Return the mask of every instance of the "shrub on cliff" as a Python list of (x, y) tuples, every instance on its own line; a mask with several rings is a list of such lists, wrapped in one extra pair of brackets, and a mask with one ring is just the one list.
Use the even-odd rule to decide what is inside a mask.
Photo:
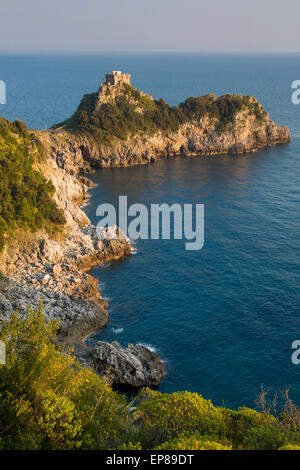
[(81, 368), (71, 354), (64, 354), (54, 342), (58, 326), (57, 322), (46, 323), (41, 308), (36, 312), (30, 310), (24, 320), (16, 312), (12, 317), (10, 323), (2, 327), (0, 337), (6, 344), (6, 365), (0, 365), (0, 435), (2, 439), (2, 449), (55, 449), (102, 448), (112, 446), (116, 439), (121, 439), (125, 418), (125, 399), (120, 395), (113, 392), (106, 382), (88, 370)]
[(259, 449), (273, 450), (298, 449), (300, 445), (300, 431), (299, 410), (287, 400), (283, 413), (276, 417), (265, 410), (261, 413), (248, 408), (241, 408), (236, 411), (216, 406), (196, 393), (182, 392), (166, 394), (144, 388), (128, 405), (124, 396), (112, 390), (105, 380), (94, 373), (80, 366), (70, 351), (63, 351), (55, 342), (58, 326), (57, 322), (46, 323), (43, 315), (42, 306), (35, 312), (31, 309), (23, 319), (16, 312), (11, 318), (10, 323), (3, 325), (0, 331), (0, 339), (6, 343), (6, 364), (0, 365), (0, 449), (112, 449), (135, 450), (149, 449), (200, 450)]
[(159, 392), (147, 389), (140, 393), (138, 400), (139, 403), (136, 409), (136, 415), (137, 419), (141, 420), (142, 424), (138, 429), (138, 437), (144, 447), (152, 448), (161, 445), (165, 442), (176, 439), (183, 434), (187, 436), (192, 435), (196, 432), (203, 436), (216, 436), (223, 439), (226, 435), (226, 418), (221, 408), (214, 407), (210, 401), (204, 399), (196, 393), (184, 392), (178, 392), (171, 394), (163, 394)]
[(297, 447), (300, 443), (300, 422), (294, 420), (291, 424), (290, 413), (285, 406), (285, 411), (276, 417), (265, 411), (261, 412), (248, 408), (240, 408), (236, 411), (220, 407), (216, 407), (196, 393), (178, 392), (171, 394), (165, 394), (147, 389), (139, 393), (136, 400), (137, 406), (135, 410), (131, 435), (131, 443), (139, 442), (142, 448), (189, 450), (228, 450), (232, 449), (251, 450), (274, 450), (283, 449), (286, 445)]
[(232, 445), (226, 445), (222, 443), (214, 441), (206, 437), (199, 434), (196, 434), (192, 436), (181, 436), (172, 440), (168, 442), (164, 442), (162, 445), (158, 446), (155, 450), (232, 450)]
[(43, 147), (35, 136), (28, 131), (25, 124), (20, 121), (10, 122), (0, 117), (0, 252), (9, 237), (18, 229), (35, 231), (43, 227), (49, 230), (65, 223), (63, 212), (58, 208), (52, 197), (55, 191), (53, 184), (45, 179), (41, 173), (34, 169), (34, 163), (43, 158)]

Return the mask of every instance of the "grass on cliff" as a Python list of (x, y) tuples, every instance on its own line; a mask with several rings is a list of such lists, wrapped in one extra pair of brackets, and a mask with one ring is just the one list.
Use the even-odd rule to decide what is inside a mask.
[(142, 94), (135, 88), (126, 84), (121, 92), (116, 98), (101, 106), (100, 110), (96, 111), (97, 93), (85, 95), (73, 116), (62, 123), (56, 125), (52, 128), (63, 126), (75, 133), (88, 136), (101, 145), (110, 145), (117, 139), (124, 140), (131, 136), (142, 135), (152, 135), (159, 131), (165, 133), (176, 132), (181, 124), (193, 121), (199, 121), (206, 117), (214, 122), (216, 131), (220, 132), (233, 122), (236, 114), (242, 111), (254, 116), (260, 122), (265, 118), (265, 112), (260, 104), (251, 97), (230, 94), (219, 97), (211, 94), (199, 97), (191, 97), (178, 106), (169, 106), (162, 98), (156, 101)]
[(52, 198), (55, 191), (53, 184), (49, 181), (38, 171), (34, 169), (34, 164), (43, 160), (44, 156), (43, 146), (35, 136), (27, 129), (25, 124), (20, 121), (10, 122), (4, 118), (0, 118), (0, 252), (6, 243), (19, 231), (30, 231), (34, 232), (42, 228), (52, 232), (55, 228), (65, 223), (64, 215)]
[(6, 364), (0, 365), (0, 449), (10, 450), (21, 449), (122, 449), (131, 450), (152, 449), (181, 450), (211, 450), (252, 449), (263, 450), (300, 449), (300, 411), (287, 399), (282, 413), (272, 415), (263, 394), (263, 412), (243, 407), (235, 411), (222, 407), (215, 407), (212, 403), (196, 393), (182, 392), (166, 394), (148, 389), (142, 390), (131, 403), (127, 403), (125, 397), (112, 390), (105, 380), (78, 364), (70, 351), (67, 355), (54, 342), (58, 326), (57, 322), (45, 323), (41, 305), (37, 312), (30, 310), (25, 319), (15, 313), (8, 324), (4, 324), (0, 330), (0, 339), (6, 344)]

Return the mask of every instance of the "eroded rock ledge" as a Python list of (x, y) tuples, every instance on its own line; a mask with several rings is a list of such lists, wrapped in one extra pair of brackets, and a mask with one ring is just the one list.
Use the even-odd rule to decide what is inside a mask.
[(149, 386), (158, 386), (165, 374), (165, 368), (163, 362), (157, 353), (144, 346), (140, 345), (129, 344), (124, 348), (117, 342), (108, 343), (104, 342), (97, 342), (93, 352), (93, 364), (96, 371), (101, 375), (105, 375), (113, 384), (123, 384), (130, 385), (134, 387), (140, 387), (146, 384)]
[(86, 226), (72, 233), (62, 243), (46, 238), (38, 238), (23, 248), (2, 256), (2, 271), (9, 276), (9, 281), (3, 281), (0, 287), (0, 318), (7, 319), (16, 308), (21, 313), (26, 313), (29, 307), (37, 308), (41, 299), (43, 299), (44, 311), (47, 319), (54, 318), (59, 319), (61, 324), (60, 335), (66, 340), (67, 338), (77, 340), (104, 326), (108, 322), (107, 301), (103, 299), (99, 290), (97, 279), (86, 273), (91, 267), (106, 261), (129, 255), (132, 248), (126, 239), (106, 240), (98, 240), (94, 226)]
[(260, 125), (250, 117), (244, 120), (242, 115), (230, 129), (220, 133), (215, 131), (213, 123), (207, 122), (183, 124), (177, 133), (166, 135), (159, 133), (146, 139), (142, 138), (129, 139), (123, 142), (119, 142), (110, 148), (99, 146), (91, 139), (73, 134), (63, 129), (59, 129), (45, 133), (38, 132), (38, 136), (47, 146), (54, 161), (69, 174), (78, 174), (78, 172), (89, 173), (97, 168), (130, 166), (154, 162), (163, 157), (182, 156), (190, 157), (229, 154), (235, 155), (253, 152), (263, 148), (290, 142), (289, 128), (282, 126), (277, 126), (269, 118)]

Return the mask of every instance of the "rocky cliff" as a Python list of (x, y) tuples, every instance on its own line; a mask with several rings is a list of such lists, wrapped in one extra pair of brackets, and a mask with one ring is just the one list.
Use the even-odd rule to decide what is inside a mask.
[(7, 245), (0, 255), (0, 269), (6, 278), (2, 283), (0, 290), (0, 321), (5, 321), (16, 308), (23, 314), (27, 311), (29, 306), (36, 308), (42, 298), (44, 303), (44, 310), (47, 318), (59, 318), (61, 322), (61, 336), (78, 339), (104, 326), (108, 320), (108, 314), (105, 308), (108, 303), (101, 297), (96, 280), (86, 272), (95, 265), (131, 254), (131, 245), (123, 236), (113, 239), (99, 240), (96, 234), (96, 229), (82, 210), (79, 205), (87, 199), (87, 189), (91, 184), (88, 180), (74, 177), (58, 167), (55, 161), (47, 154), (47, 159), (37, 165), (44, 175), (54, 183), (56, 190), (54, 197), (58, 207), (62, 209), (65, 216), (66, 222), (63, 233), (53, 239), (49, 234), (42, 230), (34, 234), (28, 233), (20, 243)]
[(90, 172), (95, 168), (118, 167), (150, 163), (166, 156), (205, 157), (203, 156), (228, 154), (235, 155), (253, 152), (263, 148), (290, 142), (290, 134), (288, 128), (283, 126), (278, 126), (268, 117), (262, 122), (257, 122), (253, 116), (246, 116), (242, 113), (235, 118), (233, 125), (221, 132), (215, 129), (217, 123), (205, 118), (200, 122), (191, 122), (183, 125), (174, 133), (165, 133), (161, 132), (145, 137), (131, 137), (123, 141), (116, 141), (111, 147), (103, 146), (87, 136), (75, 134), (63, 128), (59, 128), (39, 136), (50, 146), (52, 156), (60, 167), (73, 174), (80, 172)]

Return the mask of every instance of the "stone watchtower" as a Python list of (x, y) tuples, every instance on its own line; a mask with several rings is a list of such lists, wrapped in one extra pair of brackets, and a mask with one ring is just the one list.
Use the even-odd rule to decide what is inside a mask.
[(102, 83), (99, 88), (97, 100), (95, 110), (99, 110), (102, 105), (114, 99), (121, 91), (124, 84), (131, 85), (130, 81), (132, 76), (129, 74), (123, 73), (120, 71), (113, 71), (110, 73), (105, 75), (106, 79), (102, 81)]
[[(121, 71), (113, 71), (105, 75), (105, 80), (103, 80), (99, 88), (96, 101), (95, 111), (99, 111), (101, 107), (105, 104), (110, 103), (115, 101), (117, 97), (122, 96), (126, 97), (127, 101), (134, 105), (135, 105), (135, 111), (139, 112), (143, 112), (143, 107), (141, 107), (141, 102), (140, 98), (143, 97), (147, 98), (149, 100), (153, 101), (153, 97), (151, 95), (144, 93), (131, 85), (131, 74), (122, 73)], [(136, 92), (134, 93), (130, 93), (130, 89)], [(129, 90), (127, 89), (129, 86)]]
[(121, 82), (130, 85), (131, 74), (122, 73), (121, 71), (113, 71), (110, 73), (105, 75), (106, 79), (104, 83), (106, 85), (110, 86), (114, 86)]

